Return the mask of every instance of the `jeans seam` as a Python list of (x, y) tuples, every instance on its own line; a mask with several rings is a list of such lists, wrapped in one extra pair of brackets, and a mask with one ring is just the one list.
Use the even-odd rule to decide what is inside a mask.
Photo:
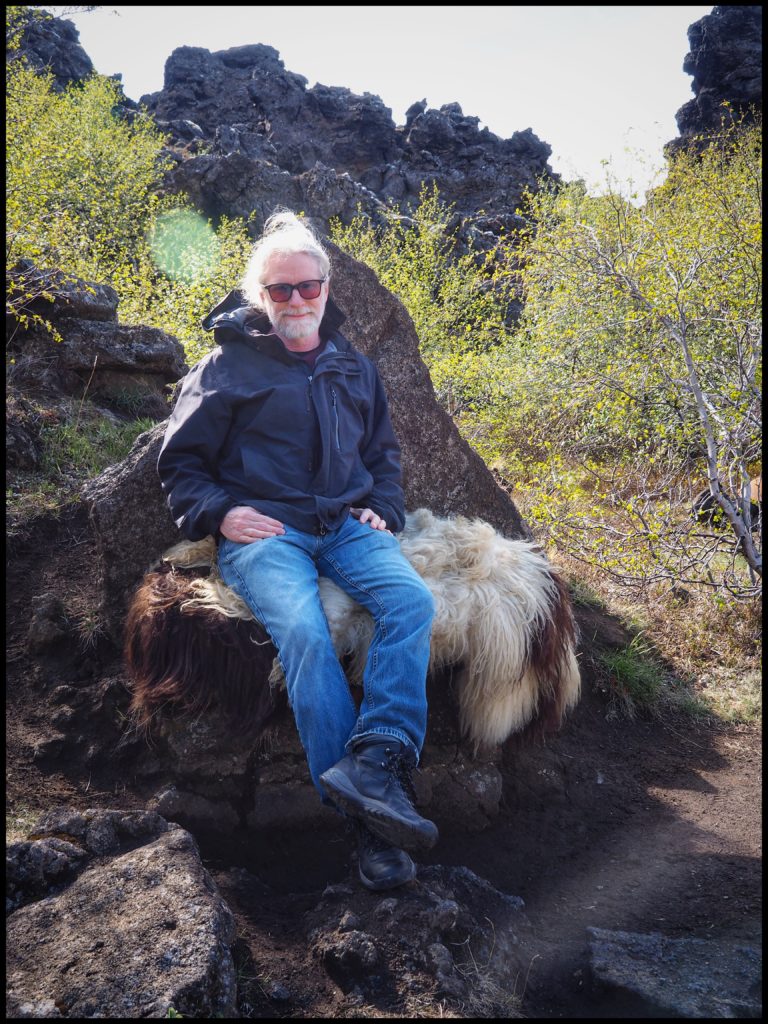
[[(339, 576), (343, 578), (352, 588), (364, 592), (378, 604), (382, 612), (378, 625), (381, 631), (381, 639), (386, 641), (387, 635), (386, 618), (387, 612), (383, 602), (377, 595), (361, 584), (354, 581), (344, 572), (336, 561), (327, 553), (324, 558), (328, 564), (332, 566)], [(378, 652), (380, 641), (376, 641), (376, 630), (371, 641), (370, 652), (372, 649), (371, 666), (371, 673), (375, 674), (378, 667)], [(375, 713), (375, 704), (373, 698), (373, 686), (364, 687), (364, 696), (369, 713)]]
[(287, 684), (287, 676), (285, 666), (282, 659), (281, 650), (264, 618), (259, 605), (254, 598), (242, 574), (234, 563), (231, 558), (224, 558), (231, 570), (239, 579), (244, 592), (248, 597), (248, 602), (262, 626), (268, 634), (272, 643), (275, 648), (278, 661)]

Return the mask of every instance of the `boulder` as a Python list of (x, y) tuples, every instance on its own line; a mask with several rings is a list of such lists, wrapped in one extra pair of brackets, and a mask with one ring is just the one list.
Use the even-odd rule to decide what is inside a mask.
[(93, 63), (79, 43), (79, 32), (71, 21), (52, 17), (38, 8), (32, 8), (32, 14), (27, 16), (27, 23), (23, 31), (18, 52), (36, 69), (50, 71), (54, 77), (54, 88), (61, 90), (70, 84), (88, 77), (94, 70)]
[[(41, 271), (27, 260), (11, 272), (10, 280), (37, 296), (24, 306), (26, 312), (35, 314), (51, 325), (58, 335), (54, 337), (44, 323), (37, 321), (24, 325), (10, 315), (8, 349), (12, 357), (15, 377), (28, 383), (45, 384), (80, 400), (87, 396), (129, 419), (141, 416), (162, 420), (168, 413), (167, 386), (177, 381), (187, 370), (183, 347), (176, 338), (159, 329), (143, 325), (134, 326), (117, 324), (118, 295), (109, 285), (98, 285), (54, 271)], [(12, 458), (28, 460), (30, 456), (18, 424), (11, 437)]]
[(691, 938), (670, 938), (659, 933), (641, 934), (594, 928), (589, 928), (590, 965), (594, 981), (600, 989), (640, 1000), (646, 1017), (716, 1018), (759, 1018), (762, 1014), (761, 985), (761, 951), (756, 947), (734, 942)]
[[(237, 734), (230, 721), (216, 707), (194, 718), (167, 710), (153, 721), (150, 746), (138, 734), (127, 751), (126, 767), (140, 791), (150, 793), (147, 807), (199, 834), (230, 835), (243, 828), (256, 834), (269, 835), (271, 830), (339, 829), (339, 814), (323, 805), (309, 776), (306, 760), (290, 710), (284, 704), (267, 729), (259, 735)], [(499, 747), (477, 751), (459, 737), (456, 707), (446, 679), (430, 681), (428, 692), (430, 708), (426, 740), (419, 770), (413, 778), (418, 805), (441, 826), (467, 833), (483, 832), (498, 816), (502, 797), (501, 752)]]
[(304, 916), (309, 954), (321, 962), (330, 979), (346, 994), (358, 1020), (374, 1015), (385, 991), (400, 1018), (424, 1016), (425, 1006), (451, 1006), (446, 1016), (486, 1018), (518, 1016), (520, 1007), (519, 980), (530, 975), (531, 964), (536, 958), (536, 943), (521, 899), (499, 891), (465, 867), (420, 866), (415, 882), (389, 893), (372, 894), (342, 883), (327, 887), (319, 903)]
[(23, 259), (7, 272), (7, 288), (13, 309), (13, 297), (16, 292), (24, 295), (23, 308), (25, 313), (35, 313), (52, 322), (64, 318), (116, 322), (119, 299), (116, 290), (107, 284), (98, 284), (67, 275), (59, 270), (45, 270), (38, 268), (31, 260)]
[(236, 978), (231, 951), (235, 929), (232, 914), (203, 865), (194, 838), (184, 830), (152, 813), (102, 810), (79, 812), (59, 807), (42, 818), (29, 839), (8, 848), (9, 876), (16, 903), (7, 923), (8, 948), (6, 1014), (11, 1017), (167, 1017), (170, 1007), (184, 1016), (207, 1018), (235, 1016)]

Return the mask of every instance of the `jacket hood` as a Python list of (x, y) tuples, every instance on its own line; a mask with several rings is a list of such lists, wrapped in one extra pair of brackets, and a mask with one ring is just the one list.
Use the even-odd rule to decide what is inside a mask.
[[(229, 328), (242, 335), (247, 322), (251, 333), (255, 331), (264, 335), (273, 335), (271, 324), (267, 315), (248, 306), (240, 289), (232, 289), (207, 315), (201, 322), (203, 327), (207, 332), (216, 328)], [(333, 333), (339, 328), (346, 318), (330, 296), (320, 326), (321, 333), (325, 336)]]

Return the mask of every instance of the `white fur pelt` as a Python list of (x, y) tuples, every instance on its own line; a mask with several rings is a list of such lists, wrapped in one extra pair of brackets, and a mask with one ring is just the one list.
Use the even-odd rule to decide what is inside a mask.
[[(545, 703), (556, 708), (557, 719), (579, 700), (580, 676), (575, 654), (575, 626), (564, 584), (537, 545), (503, 538), (491, 525), (478, 519), (436, 517), (429, 510), (421, 509), (409, 514), (399, 539), (402, 552), (432, 592), (436, 609), (432, 630), (430, 670), (460, 665), (458, 696), (461, 730), (476, 746), (497, 744), (528, 726)], [(319, 589), (337, 655), (346, 658), (349, 681), (360, 685), (374, 625), (370, 614), (328, 579), (320, 578)], [(211, 537), (199, 542), (182, 542), (165, 552), (163, 560), (180, 567), (212, 566), (212, 575), (193, 581), (193, 596), (181, 608), (208, 607), (232, 618), (253, 618), (249, 608), (216, 574), (216, 545)], [(280, 671), (276, 658), (274, 675)]]

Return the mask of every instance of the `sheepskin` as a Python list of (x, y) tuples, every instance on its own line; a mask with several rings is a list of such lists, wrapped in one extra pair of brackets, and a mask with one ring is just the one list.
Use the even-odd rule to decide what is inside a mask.
[[(575, 654), (576, 632), (570, 599), (564, 581), (535, 544), (503, 538), (487, 522), (460, 517), (440, 518), (423, 508), (409, 514), (399, 539), (402, 551), (433, 594), (436, 610), (432, 633), (430, 671), (452, 666), (457, 687), (460, 730), (476, 747), (495, 745), (535, 724), (544, 729), (558, 728), (564, 714), (579, 700), (580, 676)], [(188, 569), (210, 569), (209, 576), (177, 580), (176, 615), (199, 631), (214, 622), (219, 633), (224, 622), (256, 624), (249, 607), (217, 576), (214, 538), (196, 542), (180, 542), (161, 556), (175, 578)], [(337, 653), (352, 684), (360, 685), (374, 623), (369, 613), (328, 579), (320, 578), (319, 591)], [(149, 616), (160, 576), (145, 583), (140, 615), (131, 612), (127, 644), (134, 677), (141, 684), (133, 702), (138, 709), (153, 701), (152, 685), (141, 677), (153, 660), (152, 638), (136, 638), (137, 624)], [(281, 678), (279, 664), (275, 658), (269, 680), (274, 684)], [(176, 665), (165, 673), (166, 682), (180, 668)], [(194, 679), (194, 687), (202, 692), (203, 680)]]
[(125, 625), (124, 657), (132, 692), (131, 710), (136, 726), (148, 728), (153, 718), (167, 707), (195, 716), (206, 713), (215, 705), (222, 711), (234, 732), (258, 733), (268, 724), (278, 710), (286, 704), (285, 695), (273, 686), (260, 684), (260, 680), (267, 680), (272, 667), (275, 651), (268, 634), (243, 605), (236, 616), (225, 616), (217, 606), (187, 607), (186, 602), (198, 592), (200, 581), (166, 563), (157, 570), (146, 574), (131, 603)]

